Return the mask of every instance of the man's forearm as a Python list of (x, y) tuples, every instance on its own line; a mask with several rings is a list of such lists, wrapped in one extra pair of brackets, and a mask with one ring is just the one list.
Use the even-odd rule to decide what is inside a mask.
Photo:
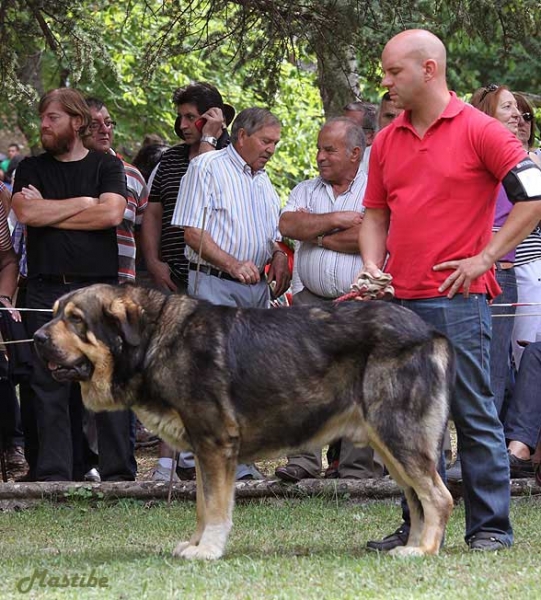
[(76, 215), (92, 206), (97, 204), (98, 199), (84, 196), (60, 200), (34, 199), (27, 199), (20, 191), (13, 196), (12, 207), (18, 219), (22, 224), (35, 227), (40, 227), (53, 226)]
[(142, 251), (146, 265), (150, 269), (152, 265), (160, 260), (160, 248), (163, 210), (160, 203), (152, 202), (148, 206), (143, 217), (140, 239)]
[[(185, 229), (185, 241), (197, 254), (201, 253), (201, 258), (223, 271), (230, 272), (233, 265), (237, 260), (231, 255), (221, 249), (212, 238), (209, 233), (197, 228), (191, 227)], [(201, 246), (201, 236), (203, 236), (203, 242)]]
[(362, 260), (364, 264), (371, 264), (377, 266), (380, 270), (384, 266), (387, 254), (387, 249), (386, 245), (389, 223), (389, 212), (383, 209), (367, 209), (364, 216), (363, 222), (360, 228), (358, 241)]
[(112, 211), (107, 207), (101, 205), (92, 207), (60, 222), (50, 225), (58, 229), (75, 230), (100, 230), (118, 226), (122, 221), (122, 217), (119, 217), (118, 212)]
[(13, 298), (17, 287), (18, 271), (18, 261), (15, 253), (12, 248), (11, 250), (1, 253), (0, 260), (0, 295), (4, 295)]
[(279, 223), (279, 228), (282, 235), (295, 240), (304, 241), (309, 241), (318, 236), (329, 232), (337, 228), (335, 221), (335, 213), (312, 214), (304, 211), (298, 212), (287, 212), (282, 214)]
[(340, 252), (348, 254), (359, 254), (359, 237), (360, 225), (341, 231), (338, 231), (324, 236), (321, 241), (323, 248), (337, 252)]

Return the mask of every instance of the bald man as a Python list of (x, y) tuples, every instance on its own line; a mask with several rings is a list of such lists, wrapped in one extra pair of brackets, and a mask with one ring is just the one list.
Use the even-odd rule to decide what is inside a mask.
[[(500, 292), (494, 276), (493, 264), (527, 235), (541, 219), (541, 172), (526, 155), (516, 138), (496, 121), (458, 99), (446, 84), (446, 51), (442, 42), (427, 30), (407, 30), (392, 38), (382, 53), (383, 81), (391, 99), (404, 112), (376, 136), (371, 152), (370, 175), (364, 202), (366, 209), (359, 240), (365, 272), (377, 277), (383, 268), (392, 275), (398, 303), (411, 309), (448, 336), (457, 352), (456, 388), (451, 403), (451, 416), (456, 426), (459, 452), (462, 459), (463, 488), (466, 517), (466, 541), (471, 550), (492, 551), (508, 547), (514, 542), (509, 515), (510, 493), (508, 459), (503, 431), (495, 407), (490, 387), (489, 358), (491, 319), (488, 301)], [(367, 543), (371, 550), (388, 550), (404, 545), (419, 546), (417, 519), (410, 535), (410, 516), (405, 512), (403, 525), (383, 540)], [(495, 236), (491, 234), (495, 200), (500, 181), (515, 204), (505, 224)]]

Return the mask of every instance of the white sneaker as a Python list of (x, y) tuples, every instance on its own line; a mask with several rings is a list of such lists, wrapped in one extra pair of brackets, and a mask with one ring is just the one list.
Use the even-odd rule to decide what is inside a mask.
[(101, 482), (101, 478), (99, 472), (96, 468), (92, 468), (85, 474), (84, 479), (85, 481), (94, 482), (98, 483)]
[[(171, 469), (166, 468), (159, 464), (154, 468), (151, 477), (152, 481), (165, 482), (169, 482), (171, 479)], [(172, 482), (181, 482), (176, 472), (173, 472)]]

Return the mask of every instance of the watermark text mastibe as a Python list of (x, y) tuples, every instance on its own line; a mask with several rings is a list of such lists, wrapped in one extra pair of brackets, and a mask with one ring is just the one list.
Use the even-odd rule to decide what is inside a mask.
[(109, 587), (108, 578), (103, 576), (97, 576), (93, 568), (89, 574), (79, 574), (75, 573), (69, 574), (60, 574), (52, 572), (46, 569), (34, 569), (32, 574), (17, 581), (16, 588), (20, 593), (27, 593), (36, 588), (105, 588)]

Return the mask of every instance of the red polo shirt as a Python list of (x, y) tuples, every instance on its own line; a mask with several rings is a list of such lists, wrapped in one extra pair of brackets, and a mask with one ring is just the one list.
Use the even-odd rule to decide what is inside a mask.
[[(387, 241), (389, 257), (385, 270), (391, 274), (398, 299), (418, 299), (446, 296), (437, 290), (451, 271), (435, 272), (432, 266), (445, 261), (467, 258), (478, 254), (490, 240), (498, 185), (511, 169), (526, 156), (517, 138), (497, 121), (460, 100), (451, 92), (450, 103), (421, 139), (411, 125), (409, 110), (403, 113), (377, 135), (371, 150), (368, 184), (363, 204), (369, 208), (389, 208), (390, 224)], [(470, 289), (471, 293), (486, 293), (493, 297), (500, 292), (492, 270), (472, 282)]]

